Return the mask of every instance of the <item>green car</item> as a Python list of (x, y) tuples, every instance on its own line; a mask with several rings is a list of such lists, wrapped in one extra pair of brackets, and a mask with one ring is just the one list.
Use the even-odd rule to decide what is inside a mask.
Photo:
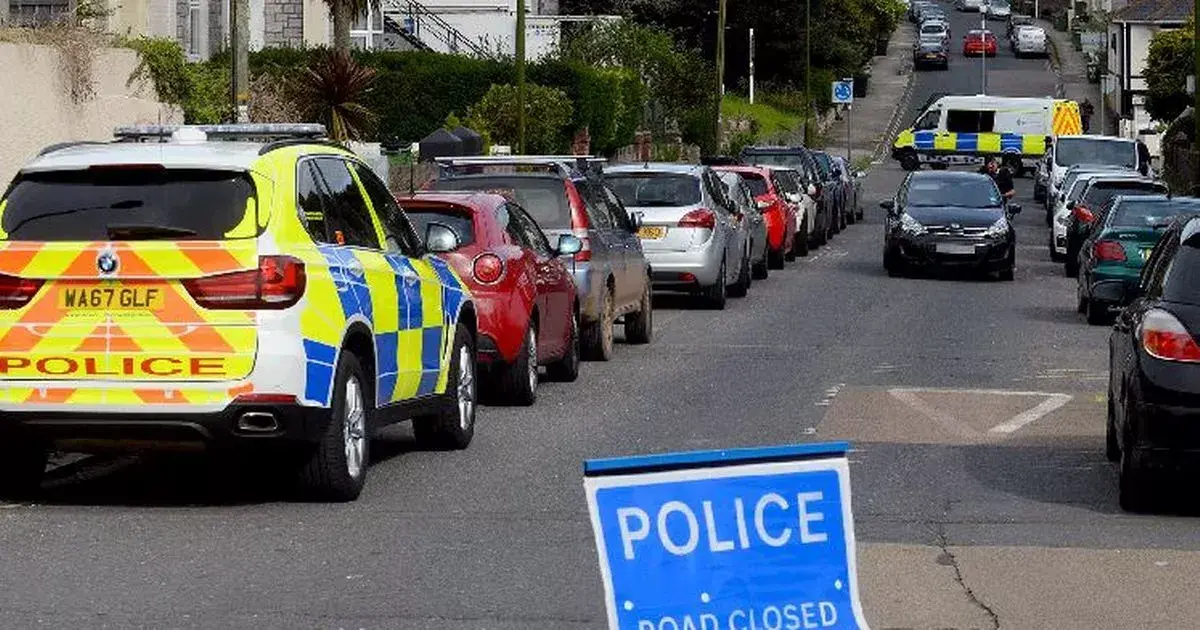
[(1100, 325), (1111, 323), (1113, 310), (1124, 306), (1139, 284), (1141, 269), (1153, 250), (1162, 234), (1174, 218), (1181, 215), (1200, 214), (1200, 199), (1189, 197), (1171, 197), (1164, 195), (1144, 196), (1116, 196), (1100, 214), (1099, 220), (1081, 246), (1078, 258), (1080, 267), (1077, 283), (1078, 310), (1086, 315), (1089, 324)]

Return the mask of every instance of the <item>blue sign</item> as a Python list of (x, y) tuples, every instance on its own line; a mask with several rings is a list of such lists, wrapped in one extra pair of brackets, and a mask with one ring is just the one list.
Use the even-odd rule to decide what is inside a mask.
[(853, 102), (853, 80), (832, 81), (832, 102), (835, 104), (849, 104)]
[(854, 538), (846, 442), (666, 455), (590, 461), (585, 464), (585, 485), (604, 584), (609, 625), (612, 630), (769, 630), (824, 628), (866, 628), (857, 591)]

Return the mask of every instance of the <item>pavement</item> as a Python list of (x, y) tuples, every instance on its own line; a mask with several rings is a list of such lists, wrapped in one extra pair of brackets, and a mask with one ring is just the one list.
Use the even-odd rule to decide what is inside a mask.
[[(849, 438), (860, 586), (872, 628), (1193, 628), (1200, 617), (1200, 600), (1194, 593), (1200, 549), (1194, 496), (1181, 496), (1170, 514), (1129, 516), (1117, 507), (1115, 470), (1103, 456), (1107, 329), (1087, 326), (1075, 312), (1074, 285), (1048, 257), (1044, 222), (1034, 206), (1030, 179), (1018, 179), (1018, 267), (1014, 283), (945, 275), (892, 280), (881, 265), (882, 200), (892, 196), (905, 174), (886, 158), (862, 182), (866, 219), (808, 257), (758, 283), (724, 312), (706, 311), (684, 296), (657, 295), (653, 344), (618, 344), (613, 362), (585, 364), (577, 384), (545, 383), (533, 408), (484, 407), (472, 447), (462, 452), (419, 451), (404, 426), (390, 430), (373, 444), (371, 478), (357, 503), (332, 505), (295, 502), (274, 489), (269, 469), (213, 465), (187, 457), (99, 459), (62, 467), (34, 503), (0, 505), (0, 627), (88, 627), (523, 629), (604, 628), (602, 590), (579, 465), (592, 457)], [(991, 93), (1019, 96), (1052, 94), (1058, 80), (1042, 60), (1016, 60), (1004, 50), (988, 63)], [(980, 62), (954, 55), (950, 71), (915, 74), (905, 125), (934, 92), (977, 93)], [(950, 12), (956, 34), (968, 26), (961, 14)]]
[[(878, 159), (889, 146), (899, 126), (895, 113), (903, 110), (912, 86), (912, 47), (916, 38), (915, 31), (904, 22), (890, 37), (887, 55), (874, 58), (866, 98), (856, 98), (848, 113), (844, 111), (839, 118), (835, 117), (823, 131), (825, 150), (834, 155), (850, 157), (850, 164), (855, 165), (857, 160)], [(847, 144), (851, 150), (847, 154)]]
[(1108, 129), (1102, 131), (1100, 109), (1103, 102), (1100, 84), (1089, 83), (1087, 73), (1087, 62), (1082, 52), (1075, 49), (1070, 33), (1056, 30), (1051, 21), (1039, 20), (1034, 21), (1044, 29), (1052, 48), (1050, 63), (1053, 70), (1058, 76), (1057, 96), (1070, 99), (1082, 103), (1089, 99), (1095, 108), (1095, 113), (1092, 119), (1090, 133), (1102, 133), (1115, 134), (1117, 130), (1117, 118), (1111, 110), (1106, 110), (1104, 125)]

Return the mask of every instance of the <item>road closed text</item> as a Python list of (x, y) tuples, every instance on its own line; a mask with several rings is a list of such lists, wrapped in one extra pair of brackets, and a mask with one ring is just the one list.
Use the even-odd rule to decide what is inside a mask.
[(224, 377), (227, 373), (226, 359), (222, 357), (193, 357), (183, 358), (163, 356), (111, 357), (29, 356), (0, 355), (0, 378), (16, 379), (20, 378), (39, 379), (51, 378), (64, 379), (83, 379), (101, 377), (156, 378), (169, 378)]
[(674, 616), (664, 616), (648, 619), (642, 618), (637, 621), (637, 630), (808, 630), (838, 626), (838, 611), (834, 603), (826, 601), (769, 605), (756, 608), (739, 608), (728, 612), (716, 613), (707, 612)]

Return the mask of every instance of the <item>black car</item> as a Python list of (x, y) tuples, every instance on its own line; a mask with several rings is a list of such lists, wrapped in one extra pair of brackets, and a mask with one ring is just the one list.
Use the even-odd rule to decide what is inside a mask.
[(841, 178), (836, 169), (831, 156), (827, 153), (822, 151), (812, 151), (811, 153), (817, 166), (817, 173), (820, 178), (820, 183), (818, 187), (818, 203), (823, 206), (823, 210), (831, 219), (828, 234), (830, 238), (846, 227), (846, 219), (843, 209), (845, 202), (841, 184)]
[(1071, 212), (1068, 218), (1066, 233), (1067, 241), (1067, 250), (1064, 268), (1067, 277), (1077, 277), (1079, 270), (1079, 254), (1082, 244), (1094, 227), (1102, 221), (1104, 211), (1115, 196), (1164, 195), (1170, 193), (1167, 184), (1136, 174), (1115, 174), (1111, 176), (1098, 177), (1091, 180), (1077, 201), (1068, 202), (1067, 207)]
[(1154, 507), (1161, 484), (1159, 474), (1200, 463), (1200, 318), (1200, 216), (1192, 215), (1175, 220), (1163, 235), (1143, 269), (1131, 303), (1118, 317), (1110, 337), (1106, 457), (1119, 463), (1119, 498), (1122, 509), (1140, 512)]
[(834, 213), (835, 209), (831, 196), (826, 193), (834, 183), (828, 155), (824, 156), (828, 166), (823, 169), (817, 152), (799, 146), (748, 146), (743, 149), (739, 155), (740, 160), (746, 165), (784, 167), (794, 169), (805, 177), (805, 186), (812, 185), (813, 198), (817, 205), (816, 228), (810, 246), (818, 246), (828, 241), (839, 229), (839, 224)]
[(1013, 280), (1015, 267), (1015, 232), (1009, 220), (1021, 210), (1020, 206), (1007, 203), (991, 177), (980, 173), (939, 171), (911, 173), (902, 183), (895, 198), (880, 203), (887, 212), (885, 228), (884, 266), (891, 277), (901, 276), (909, 269), (919, 267), (957, 267), (997, 273), (1002, 280)]
[(948, 62), (949, 56), (948, 51), (944, 43), (925, 41), (914, 46), (913, 55), (913, 65), (915, 70), (922, 70), (928, 68), (938, 68), (942, 70), (948, 70)]

